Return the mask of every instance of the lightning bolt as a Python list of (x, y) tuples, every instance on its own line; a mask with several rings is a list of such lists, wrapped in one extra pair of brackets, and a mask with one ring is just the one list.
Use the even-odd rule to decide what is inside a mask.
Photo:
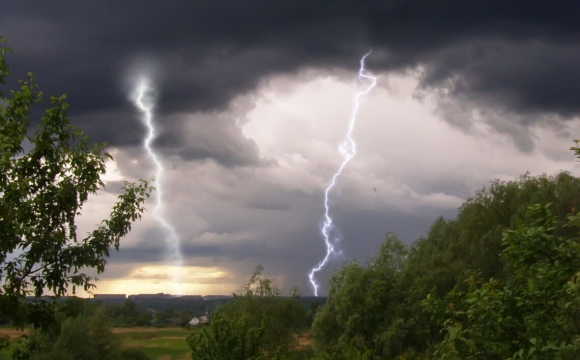
[(351, 135), (354, 129), (356, 122), (356, 118), (360, 105), (360, 99), (372, 90), (376, 84), (377, 80), (374, 76), (366, 71), (365, 66), (365, 59), (371, 54), (371, 50), (360, 59), (360, 68), (358, 74), (359, 79), (371, 80), (371, 85), (363, 91), (357, 92), (354, 99), (354, 106), (349, 123), (346, 139), (339, 147), (339, 150), (342, 155), (344, 160), (338, 170), (334, 175), (331, 182), (325, 191), (325, 199), (324, 203), (325, 207), (324, 221), (322, 225), (321, 230), (326, 246), (326, 256), (320, 261), (316, 267), (312, 268), (308, 276), (314, 290), (314, 295), (318, 297), (318, 290), (319, 286), (314, 276), (319, 271), (326, 265), (332, 255), (340, 255), (342, 251), (338, 251), (333, 244), (340, 240), (335, 236), (331, 241), (331, 236), (330, 232), (334, 228), (333, 221), (329, 213), (329, 192), (335, 185), (338, 178), (345, 167), (356, 153), (356, 144)]
[(168, 257), (174, 267), (173, 281), (175, 294), (182, 295), (182, 289), (180, 281), (180, 270), (183, 260), (180, 249), (180, 240), (174, 228), (167, 219), (163, 216), (162, 189), (162, 181), (163, 167), (156, 154), (152, 148), (151, 143), (155, 136), (155, 129), (153, 123), (153, 114), (154, 102), (151, 95), (153, 90), (148, 79), (142, 78), (139, 82), (135, 91), (134, 104), (139, 110), (143, 114), (142, 119), (148, 130), (148, 134), (144, 141), (144, 146), (156, 167), (156, 174), (155, 179), (157, 180), (156, 193), (156, 200), (157, 204), (153, 213), (155, 217), (160, 223), (167, 234), (165, 241), (167, 246)]

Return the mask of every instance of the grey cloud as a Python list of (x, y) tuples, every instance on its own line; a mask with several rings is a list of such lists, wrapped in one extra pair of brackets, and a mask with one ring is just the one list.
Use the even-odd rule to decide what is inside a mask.
[[(535, 123), (534, 119), (546, 118), (534, 114), (524, 117), (504, 109), (494, 107), (487, 104), (469, 99), (463, 94), (454, 97), (444, 94), (439, 93), (436, 97), (438, 105), (436, 113), (442, 116), (444, 120), (466, 133), (478, 133), (474, 128), (474, 124), (479, 121), (483, 122), (499, 133), (508, 135), (512, 139), (515, 146), (522, 152), (531, 152), (535, 146), (534, 140), (530, 131), (526, 125)], [(545, 119), (546, 123), (557, 121), (559, 119)], [(473, 114), (477, 111), (477, 115)]]
[(107, 183), (106, 181), (103, 191), (111, 193), (116, 195), (122, 193), (122, 188), (124, 185), (124, 181), (108, 181)]
[[(246, 241), (233, 244), (226, 244), (220, 243), (205, 245), (200, 245), (182, 240), (181, 249), (185, 264), (197, 264), (197, 259), (204, 258), (211, 258), (214, 263), (227, 263), (250, 259), (261, 259), (270, 256), (271, 250), (263, 244), (251, 244)], [(154, 262), (163, 263), (167, 258), (164, 253), (165, 247), (164, 238), (164, 234), (160, 232), (153, 232), (158, 235), (150, 234), (147, 239), (134, 247), (126, 247), (121, 249), (118, 254), (114, 256), (115, 261), (120, 262)]]
[[(286, 275), (283, 286), (288, 287), (296, 285), (305, 293), (310, 293), (310, 287), (306, 275), (310, 269), (320, 261), (325, 251), (324, 243), (318, 228), (322, 215), (321, 209), (312, 206), (287, 213), (288, 221), (295, 221), (295, 227), (291, 232), (281, 230), (265, 220), (260, 233), (255, 235), (255, 239), (235, 242), (217, 242), (213, 244), (198, 244), (192, 239), (182, 238), (182, 251), (185, 264), (210, 266), (211, 264), (225, 266), (232, 271), (249, 276), (254, 265), (261, 264), (268, 270)], [(422, 235), (435, 218), (432, 212), (426, 209), (414, 215), (404, 214), (392, 209), (362, 211), (345, 207), (333, 212), (333, 217), (342, 234), (344, 240), (340, 245), (349, 258), (363, 261), (378, 248), (383, 241), (386, 233), (391, 231), (396, 233), (402, 241), (408, 244)], [(145, 239), (134, 247), (122, 247), (119, 253), (113, 256), (114, 263), (138, 262), (163, 263), (164, 236), (161, 231), (153, 230), (148, 232)], [(340, 267), (346, 258), (340, 258), (332, 261), (317, 277), (322, 284), (322, 288), (326, 288), (325, 280), (332, 271)], [(235, 219), (235, 211), (221, 209), (223, 219)], [(311, 220), (305, 223), (297, 220), (297, 212), (307, 212), (305, 216)], [(445, 212), (445, 216), (451, 217), (455, 215), (455, 210)]]
[(546, 43), (536, 39), (528, 39), (524, 41), (507, 41), (503, 39), (492, 38), (475, 41), (467, 41), (436, 51), (426, 64), (426, 68), (420, 88), (439, 97), (439, 111), (447, 121), (465, 131), (470, 131), (474, 120), (472, 115), (473, 111), (479, 111), (483, 121), (492, 126), (496, 131), (509, 135), (521, 151), (528, 152), (534, 148), (534, 142), (527, 127), (534, 124), (556, 122), (576, 117), (580, 108), (573, 99), (580, 90), (580, 72), (576, 60), (580, 54), (580, 50), (571, 43), (562, 42)]
[[(417, 91), (439, 95), (439, 113), (449, 122), (466, 132), (474, 132), (474, 110), (480, 110), (481, 120), (500, 133), (508, 134), (521, 151), (531, 151), (535, 141), (528, 128), (532, 123), (554, 126), (580, 114), (580, 106), (575, 98), (580, 85), (578, 40), (580, 36), (580, 3), (570, 1), (542, 2), (492, 0), (483, 2), (453, 1), (332, 1), (172, 2), (172, 6), (161, 6), (157, 1), (123, 2), (26, 2), (10, 0), (4, 2), (0, 14), (1, 31), (15, 51), (7, 59), (15, 76), (21, 79), (26, 71), (34, 71), (43, 91), (48, 95), (69, 94), (72, 120), (87, 132), (93, 141), (107, 141), (121, 152), (116, 157), (121, 174), (132, 179), (143, 177), (143, 168), (152, 169), (140, 146), (145, 130), (128, 98), (127, 72), (144, 57), (156, 65), (158, 135), (155, 145), (168, 161), (180, 166), (194, 160), (199, 167), (215, 162), (226, 168), (205, 175), (220, 186), (195, 189), (197, 173), (173, 172), (184, 180), (165, 178), (166, 184), (181, 186), (175, 205), (176, 209), (186, 197), (205, 228), (184, 231), (183, 253), (188, 264), (211, 261), (248, 274), (258, 262), (287, 275), (286, 285), (298, 284), (305, 293), (309, 290), (305, 273), (320, 260), (325, 248), (317, 228), (322, 215), (321, 193), (305, 195), (290, 191), (276, 191), (258, 171), (276, 163), (262, 156), (256, 143), (245, 137), (239, 127), (252, 103), (251, 93), (269, 77), (317, 69), (338, 73), (357, 69), (359, 57), (371, 47), (373, 51), (366, 67), (377, 73), (420, 69), (425, 72)], [(402, 215), (397, 209), (363, 210), (341, 206), (335, 220), (345, 239), (344, 250), (351, 257), (363, 260), (378, 247), (387, 231), (394, 231), (407, 243), (421, 236), (440, 210), (423, 208)], [(132, 247), (124, 246), (110, 261), (120, 264), (165, 261), (163, 232), (151, 229)], [(434, 183), (404, 179), (417, 194), (441, 192), (462, 197), (470, 190), (446, 176)], [(251, 239), (235, 243), (197, 244), (192, 240), (198, 231), (234, 232), (249, 228), (256, 232)], [(235, 110), (231, 102), (246, 94), (241, 109)], [(320, 275), (319, 280), (341, 264), (337, 260)], [(119, 184), (112, 183), (107, 191), (116, 192)]]
[[(462, 1), (390, 1), (344, 2), (294, 0), (281, 3), (268, 1), (216, 3), (177, 2), (170, 6), (160, 6), (156, 1), (142, 1), (137, 4), (110, 2), (60, 2), (54, 5), (9, 1), (4, 5), (0, 19), (2, 30), (16, 50), (9, 60), (16, 75), (32, 69), (47, 94), (68, 93), (74, 108), (70, 111), (99, 139), (108, 139), (112, 145), (135, 145), (139, 140), (135, 117), (127, 114), (125, 71), (139, 57), (151, 57), (159, 69), (159, 109), (162, 114), (209, 112), (226, 109), (230, 101), (240, 94), (254, 90), (261, 80), (271, 75), (296, 72), (308, 67), (323, 68), (352, 69), (363, 52), (372, 47), (376, 54), (369, 59), (368, 67), (376, 71), (387, 71), (422, 66), (427, 72), (422, 85), (425, 89), (453, 87), (451, 97), (462, 97), (516, 114), (551, 113), (564, 118), (576, 116), (580, 109), (575, 97), (579, 90), (580, 68), (577, 64), (580, 27), (575, 15), (580, 11), (580, 4), (568, 1), (551, 2), (505, 1), (468, 2)], [(247, 162), (248, 158), (238, 159), (193, 148), (182, 150), (182, 156), (194, 158), (214, 157), (225, 164)], [(100, 128), (92, 126), (94, 113), (117, 113), (114, 122)], [(522, 151), (530, 149), (530, 140), (510, 133)], [(529, 123), (525, 116), (519, 119), (524, 126)], [(460, 119), (447, 116), (450, 121), (457, 123)]]
[(449, 177), (442, 178), (432, 177), (427, 179), (423, 178), (419, 178), (407, 177), (404, 182), (417, 191), (419, 195), (426, 195), (434, 193), (442, 193), (448, 195), (455, 196), (459, 198), (465, 199), (472, 195), (472, 190), (463, 182), (453, 177), (454, 174), (449, 174)]
[(259, 149), (253, 140), (247, 138), (243, 135), (240, 127), (235, 123), (235, 119), (231, 118), (227, 115), (211, 114), (199, 114), (195, 115), (179, 115), (167, 117), (159, 120), (164, 130), (161, 135), (155, 141), (155, 146), (162, 149), (165, 155), (177, 155), (187, 161), (212, 159), (225, 166), (255, 166), (273, 164), (272, 160), (265, 159), (260, 156)]

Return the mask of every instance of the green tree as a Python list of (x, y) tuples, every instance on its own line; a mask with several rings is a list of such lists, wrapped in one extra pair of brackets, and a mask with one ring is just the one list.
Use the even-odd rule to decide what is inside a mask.
[(143, 350), (139, 349), (122, 349), (121, 351), (121, 355), (123, 360), (150, 360), (150, 358)]
[[(502, 252), (504, 248), (503, 235), (506, 231), (515, 231), (526, 217), (526, 209), (537, 203), (545, 204), (552, 203), (550, 208), (554, 215), (555, 224), (552, 236), (572, 239), (577, 236), (577, 229), (568, 224), (566, 214), (580, 207), (577, 202), (580, 197), (580, 179), (563, 172), (555, 176), (522, 176), (513, 181), (497, 181), (477, 192), (460, 207), (456, 218), (450, 220), (438, 218), (425, 235), (397, 257), (401, 261), (389, 260), (398, 270), (380, 274), (368, 264), (349, 263), (331, 277), (328, 303), (318, 311), (313, 324), (313, 339), (317, 349), (335, 358), (353, 359), (362, 358), (388, 358), (415, 359), (428, 357), (432, 347), (444, 339), (446, 333), (442, 331), (442, 324), (447, 318), (444, 311), (434, 313), (426, 310), (422, 302), (427, 296), (444, 304), (443, 298), (454, 289), (455, 294), (465, 292), (472, 286), (464, 280), (467, 273), (478, 272), (478, 279), (494, 279), (498, 281), (511, 281), (514, 269)], [(381, 248), (378, 258), (386, 248)]]
[[(492, 279), (485, 281), (478, 272), (473, 274), (466, 279), (468, 289), (464, 292), (452, 290), (443, 301), (430, 297), (426, 302), (435, 315), (444, 319), (445, 338), (438, 347), (437, 355), (444, 359), (577, 359), (580, 349), (580, 214), (570, 214), (563, 226), (559, 223), (548, 206), (534, 205), (529, 208), (524, 222), (514, 230), (506, 230), (503, 235), (503, 250), (500, 257), (506, 262), (509, 275), (504, 279)], [(563, 236), (558, 233), (574, 234)]]
[(393, 358), (401, 353), (401, 340), (404, 334), (399, 314), (402, 301), (401, 283), (401, 274), (409, 250), (392, 234), (388, 234), (377, 255), (368, 260), (365, 266), (351, 261), (331, 277), (328, 301), (317, 313), (312, 327), (313, 339), (318, 350), (328, 353), (332, 358), (360, 359)]
[(58, 326), (51, 327), (51, 331), (41, 331), (37, 329), (30, 329), (28, 339), (19, 342), (13, 354), (13, 358), (17, 360), (119, 360), (123, 358), (120, 349), (120, 341), (112, 332), (110, 321), (103, 306), (99, 306), (89, 315), (85, 314), (71, 317), (62, 317), (63, 313), (59, 313), (56, 317)]
[(113, 334), (110, 320), (106, 314), (105, 309), (99, 306), (89, 320), (89, 342), (94, 349), (96, 354), (95, 360), (112, 360), (120, 358), (119, 350), (120, 344), (120, 340)]
[(258, 327), (252, 327), (248, 318), (245, 316), (235, 319), (225, 317), (218, 309), (214, 314), (212, 320), (208, 329), (203, 329), (201, 332), (190, 334), (186, 340), (191, 350), (191, 354), (192, 360), (264, 360), (264, 338), (265, 324)]
[(552, 203), (551, 209), (559, 226), (555, 230), (558, 236), (573, 236), (575, 230), (567, 226), (563, 227), (567, 215), (573, 208), (577, 208), (580, 197), (580, 179), (565, 172), (552, 176), (530, 176), (526, 174), (512, 181), (493, 181), (490, 185), (478, 191), (461, 206), (455, 219), (448, 220), (440, 218), (435, 221), (425, 236), (414, 243), (411, 247), (407, 263), (403, 272), (402, 286), (405, 304), (401, 313), (406, 333), (403, 346), (409, 352), (424, 352), (432, 345), (441, 341), (443, 337), (440, 324), (432, 320), (432, 314), (426, 312), (421, 303), (429, 293), (432, 298), (441, 299), (457, 286), (457, 291), (466, 291), (468, 286), (464, 281), (467, 272), (478, 271), (483, 279), (506, 279), (511, 274), (504, 258), (500, 256), (502, 249), (502, 235), (504, 231), (516, 229), (523, 220), (528, 207), (538, 203), (544, 204)]
[(273, 281), (263, 275), (263, 267), (259, 264), (249, 281), (237, 294), (233, 294), (231, 301), (220, 308), (225, 317), (239, 321), (246, 317), (250, 327), (254, 328), (265, 327), (263, 343), (264, 349), (271, 353), (277, 350), (281, 352), (285, 349), (291, 349), (297, 345), (296, 335), (300, 333), (305, 327), (307, 315), (306, 310), (299, 300), (300, 294), (297, 288), (292, 288), (288, 297), (283, 297), (283, 290), (275, 285)]
[[(42, 101), (43, 97), (30, 72), (27, 80), (20, 81), (20, 89), (9, 91), (9, 95), (0, 92), (0, 283), (0, 317), (10, 317), (18, 326), (27, 323), (44, 326), (52, 321), (50, 303), (38, 299), (46, 290), (58, 297), (67, 293), (72, 285), (73, 294), (77, 286), (90, 291), (94, 279), (86, 273), (86, 268), (94, 268), (98, 274), (103, 272), (112, 248), (118, 251), (120, 239), (130, 231), (132, 223), (141, 217), (144, 202), (151, 190), (147, 182), (142, 180), (137, 184), (125, 182), (123, 191), (108, 218), (102, 221), (98, 227), (83, 238), (77, 236), (75, 220), (91, 194), (95, 194), (105, 185), (101, 179), (105, 172), (105, 160), (112, 157), (104, 151), (105, 145), (91, 145), (86, 135), (70, 123), (67, 113), (69, 107), (65, 95), (51, 98), (50, 106), (39, 119), (33, 119), (32, 105)], [(0, 45), (0, 85), (10, 73), (4, 58), (9, 49)], [(26, 295), (35, 295), (36, 300), (25, 300)]]
[(209, 328), (188, 337), (188, 343), (192, 351), (192, 359), (199, 359), (280, 359), (285, 358), (291, 354), (297, 345), (296, 335), (304, 329), (306, 318), (306, 310), (300, 302), (298, 289), (293, 288), (287, 297), (282, 297), (283, 290), (276, 286), (271, 279), (266, 278), (262, 273), (263, 267), (259, 265), (248, 282), (237, 294), (233, 294), (232, 300), (215, 311), (212, 315)]

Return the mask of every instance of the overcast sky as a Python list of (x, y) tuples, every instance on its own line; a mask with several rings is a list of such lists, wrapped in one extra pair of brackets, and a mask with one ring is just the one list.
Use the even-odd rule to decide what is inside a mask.
[[(347, 166), (330, 194), (331, 215), (341, 235), (342, 258), (334, 258), (317, 277), (325, 294), (327, 277), (347, 259), (363, 261), (376, 252), (387, 232), (393, 232), (408, 245), (423, 235), (438, 216), (453, 217), (463, 201), (494, 179), (511, 180), (526, 172), (554, 174), (563, 170), (579, 175), (579, 166), (569, 149), (580, 132), (580, 1), (413, 1), (169, 1), (72, 1), (42, 2), (5, 0), (0, 13), (0, 32), (15, 51), (6, 58), (15, 79), (32, 70), (45, 95), (68, 94), (71, 119), (96, 142), (108, 141), (115, 162), (108, 162), (106, 190), (86, 206), (79, 226), (86, 232), (107, 215), (123, 180), (148, 179), (157, 171), (142, 145), (147, 130), (131, 100), (139, 76), (148, 76), (155, 88), (155, 124), (158, 134), (153, 143), (165, 170), (159, 186), (163, 191), (163, 212), (178, 232), (185, 264), (177, 270), (166, 257), (166, 233), (152, 214), (156, 201), (147, 202), (148, 212), (125, 239), (98, 283), (97, 293), (145, 293), (228, 294), (240, 288), (258, 263), (287, 290), (295, 284), (307, 295), (313, 294), (306, 275), (326, 254), (320, 229), (324, 211), (324, 191), (343, 160), (337, 146), (344, 141), (356, 91), (369, 84), (356, 79), (360, 57), (371, 48), (366, 68), (378, 77), (378, 84), (362, 101), (353, 135), (359, 151)], [(174, 272), (180, 271), (180, 285), (173, 284)]]

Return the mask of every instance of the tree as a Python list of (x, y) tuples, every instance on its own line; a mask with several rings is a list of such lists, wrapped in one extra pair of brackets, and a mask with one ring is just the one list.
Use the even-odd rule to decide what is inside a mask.
[(110, 322), (105, 310), (102, 306), (94, 310), (92, 316), (78, 316), (62, 318), (60, 322), (58, 334), (51, 334), (34, 329), (30, 331), (28, 339), (20, 342), (14, 352), (13, 357), (19, 360), (122, 360), (123, 356), (120, 350), (120, 342), (117, 336), (112, 332)]
[[(503, 249), (501, 256), (509, 267), (509, 276), (505, 279), (495, 279), (483, 280), (479, 273), (472, 273), (466, 280), (468, 288), (464, 293), (453, 289), (443, 301), (430, 297), (426, 303), (437, 317), (445, 313), (443, 324), (446, 334), (436, 353), (441, 359), (577, 359), (580, 352), (580, 266), (580, 214), (574, 213), (569, 215), (565, 224), (559, 225), (549, 206), (538, 205), (529, 206), (525, 221), (514, 230), (506, 230), (503, 235)], [(560, 230), (573, 231), (574, 235), (559, 236)]]
[(248, 282), (238, 294), (234, 294), (231, 301), (217, 310), (212, 315), (209, 328), (190, 336), (187, 341), (192, 351), (192, 359), (208, 359), (221, 360), (238, 359), (242, 360), (279, 359), (289, 356), (297, 344), (296, 335), (305, 327), (306, 310), (299, 301), (299, 294), (296, 288), (292, 289), (289, 297), (281, 297), (283, 291), (274, 284), (272, 280), (262, 276), (263, 267), (259, 265)]
[(305, 328), (307, 315), (306, 310), (299, 300), (300, 294), (298, 288), (291, 288), (289, 296), (283, 297), (283, 290), (275, 285), (273, 281), (262, 274), (264, 268), (259, 264), (247, 284), (237, 294), (233, 294), (231, 301), (220, 308), (225, 317), (239, 321), (246, 317), (250, 327), (254, 328), (265, 327), (263, 342), (264, 349), (271, 353), (277, 350), (282, 353), (286, 349), (290, 349), (297, 345), (296, 335)]
[[(331, 277), (328, 302), (317, 313), (312, 326), (314, 345), (322, 353), (329, 354), (332, 358), (349, 359), (379, 358), (422, 359), (430, 356), (432, 348), (446, 339), (443, 323), (450, 318), (445, 305), (452, 306), (458, 311), (467, 311), (466, 297), (477, 289), (472, 283), (464, 281), (466, 274), (479, 274), (473, 278), (480, 285), (490, 278), (502, 285), (512, 284), (512, 292), (519, 283), (513, 279), (515, 269), (510, 259), (504, 253), (506, 246), (504, 234), (511, 234), (530, 218), (526, 211), (530, 205), (552, 203), (551, 208), (553, 225), (550, 234), (562, 244), (568, 244), (565, 253), (578, 254), (569, 242), (578, 237), (578, 229), (570, 223), (567, 214), (579, 207), (580, 179), (563, 172), (555, 176), (544, 175), (533, 177), (526, 174), (513, 181), (497, 181), (477, 192), (461, 206), (456, 219), (448, 220), (440, 218), (435, 221), (425, 236), (417, 241), (408, 249), (400, 248), (394, 236), (383, 245), (377, 255), (364, 265), (353, 262), (348, 263)], [(580, 264), (570, 263), (573, 257), (569, 255), (567, 262), (560, 258), (558, 265), (572, 270), (548, 285), (560, 284), (545, 294), (562, 294), (564, 283), (576, 278), (575, 272), (580, 270)], [(432, 304), (439, 304), (438, 311), (427, 310), (423, 302), (428, 295)], [(534, 306), (550, 307), (552, 300), (545, 298), (536, 302)], [(463, 317), (457, 324), (464, 328), (472, 321)], [(450, 292), (464, 297), (444, 300)], [(533, 251), (545, 251), (527, 244), (528, 254)], [(552, 277), (535, 272), (530, 278), (537, 276), (547, 279)], [(566, 346), (575, 346), (569, 335)], [(576, 285), (570, 285), (565, 291), (572, 292)], [(568, 303), (576, 304), (574, 298), (568, 297)], [(570, 321), (575, 318), (571, 313), (565, 316)], [(558, 334), (551, 328), (545, 328), (552, 334)], [(572, 309), (578, 309), (579, 305), (570, 305)], [(519, 281), (527, 286), (527, 279)], [(550, 321), (537, 321), (546, 325)], [(483, 356), (477, 359), (494, 359)], [(453, 331), (450, 326), (448, 336)], [(483, 309), (479, 314), (484, 317)], [(535, 281), (535, 290), (539, 284)]]
[(214, 314), (208, 330), (204, 329), (200, 332), (194, 333), (189, 335), (186, 340), (191, 350), (191, 354), (192, 360), (264, 360), (263, 340), (265, 327), (263, 324), (259, 327), (250, 327), (248, 318), (244, 316), (238, 319), (231, 319), (224, 316), (218, 309)]
[(401, 271), (405, 265), (408, 249), (392, 234), (388, 234), (377, 255), (368, 260), (365, 266), (351, 261), (329, 279), (330, 290), (327, 303), (316, 314), (312, 328), (315, 345), (318, 350), (328, 353), (333, 358), (360, 359), (393, 358), (401, 353), (402, 324), (400, 320), (400, 306), (402, 302), (401, 282)]
[(421, 304), (428, 294), (433, 298), (442, 299), (457, 286), (457, 292), (467, 291), (468, 284), (464, 282), (466, 273), (477, 271), (483, 279), (505, 280), (511, 275), (510, 270), (501, 254), (503, 247), (502, 234), (507, 230), (515, 230), (525, 218), (528, 207), (538, 203), (543, 204), (553, 203), (550, 208), (558, 225), (555, 230), (555, 236), (574, 236), (576, 230), (564, 224), (568, 214), (574, 207), (578, 208), (578, 200), (580, 196), (580, 179), (565, 172), (552, 176), (532, 176), (525, 174), (512, 181), (494, 181), (488, 186), (478, 191), (461, 206), (455, 219), (448, 220), (440, 218), (435, 221), (425, 236), (414, 243), (411, 247), (407, 263), (403, 272), (404, 310), (402, 314), (406, 333), (403, 346), (411, 351), (422, 352), (443, 339), (440, 323), (433, 321), (432, 316)]
[(141, 349), (136, 349), (126, 348), (121, 350), (121, 355), (123, 360), (150, 360), (150, 357)]
[[(33, 105), (42, 101), (43, 96), (35, 82), (32, 73), (28, 73), (28, 79), (20, 82), (20, 89), (9, 91), (9, 95), (0, 92), (0, 279), (2, 285), (0, 292), (0, 317), (9, 316), (18, 326), (27, 322), (37, 325), (45, 325), (51, 321), (49, 303), (38, 299), (47, 290), (58, 297), (68, 293), (70, 285), (74, 294), (77, 287), (89, 290), (94, 286), (92, 277), (86, 274), (86, 268), (95, 268), (98, 274), (103, 272), (112, 248), (119, 250), (119, 240), (129, 232), (132, 223), (141, 217), (144, 202), (152, 190), (147, 181), (141, 180), (138, 184), (125, 182), (122, 193), (107, 219), (84, 238), (77, 237), (75, 220), (91, 194), (95, 194), (105, 186), (101, 178), (105, 173), (105, 160), (113, 158), (104, 151), (105, 145), (91, 145), (86, 135), (70, 123), (67, 113), (69, 107), (65, 95), (51, 98), (51, 104), (40, 119), (33, 119)], [(11, 50), (0, 45), (0, 85), (10, 74), (4, 56)], [(28, 295), (34, 295), (37, 299), (30, 302), (24, 299)]]

